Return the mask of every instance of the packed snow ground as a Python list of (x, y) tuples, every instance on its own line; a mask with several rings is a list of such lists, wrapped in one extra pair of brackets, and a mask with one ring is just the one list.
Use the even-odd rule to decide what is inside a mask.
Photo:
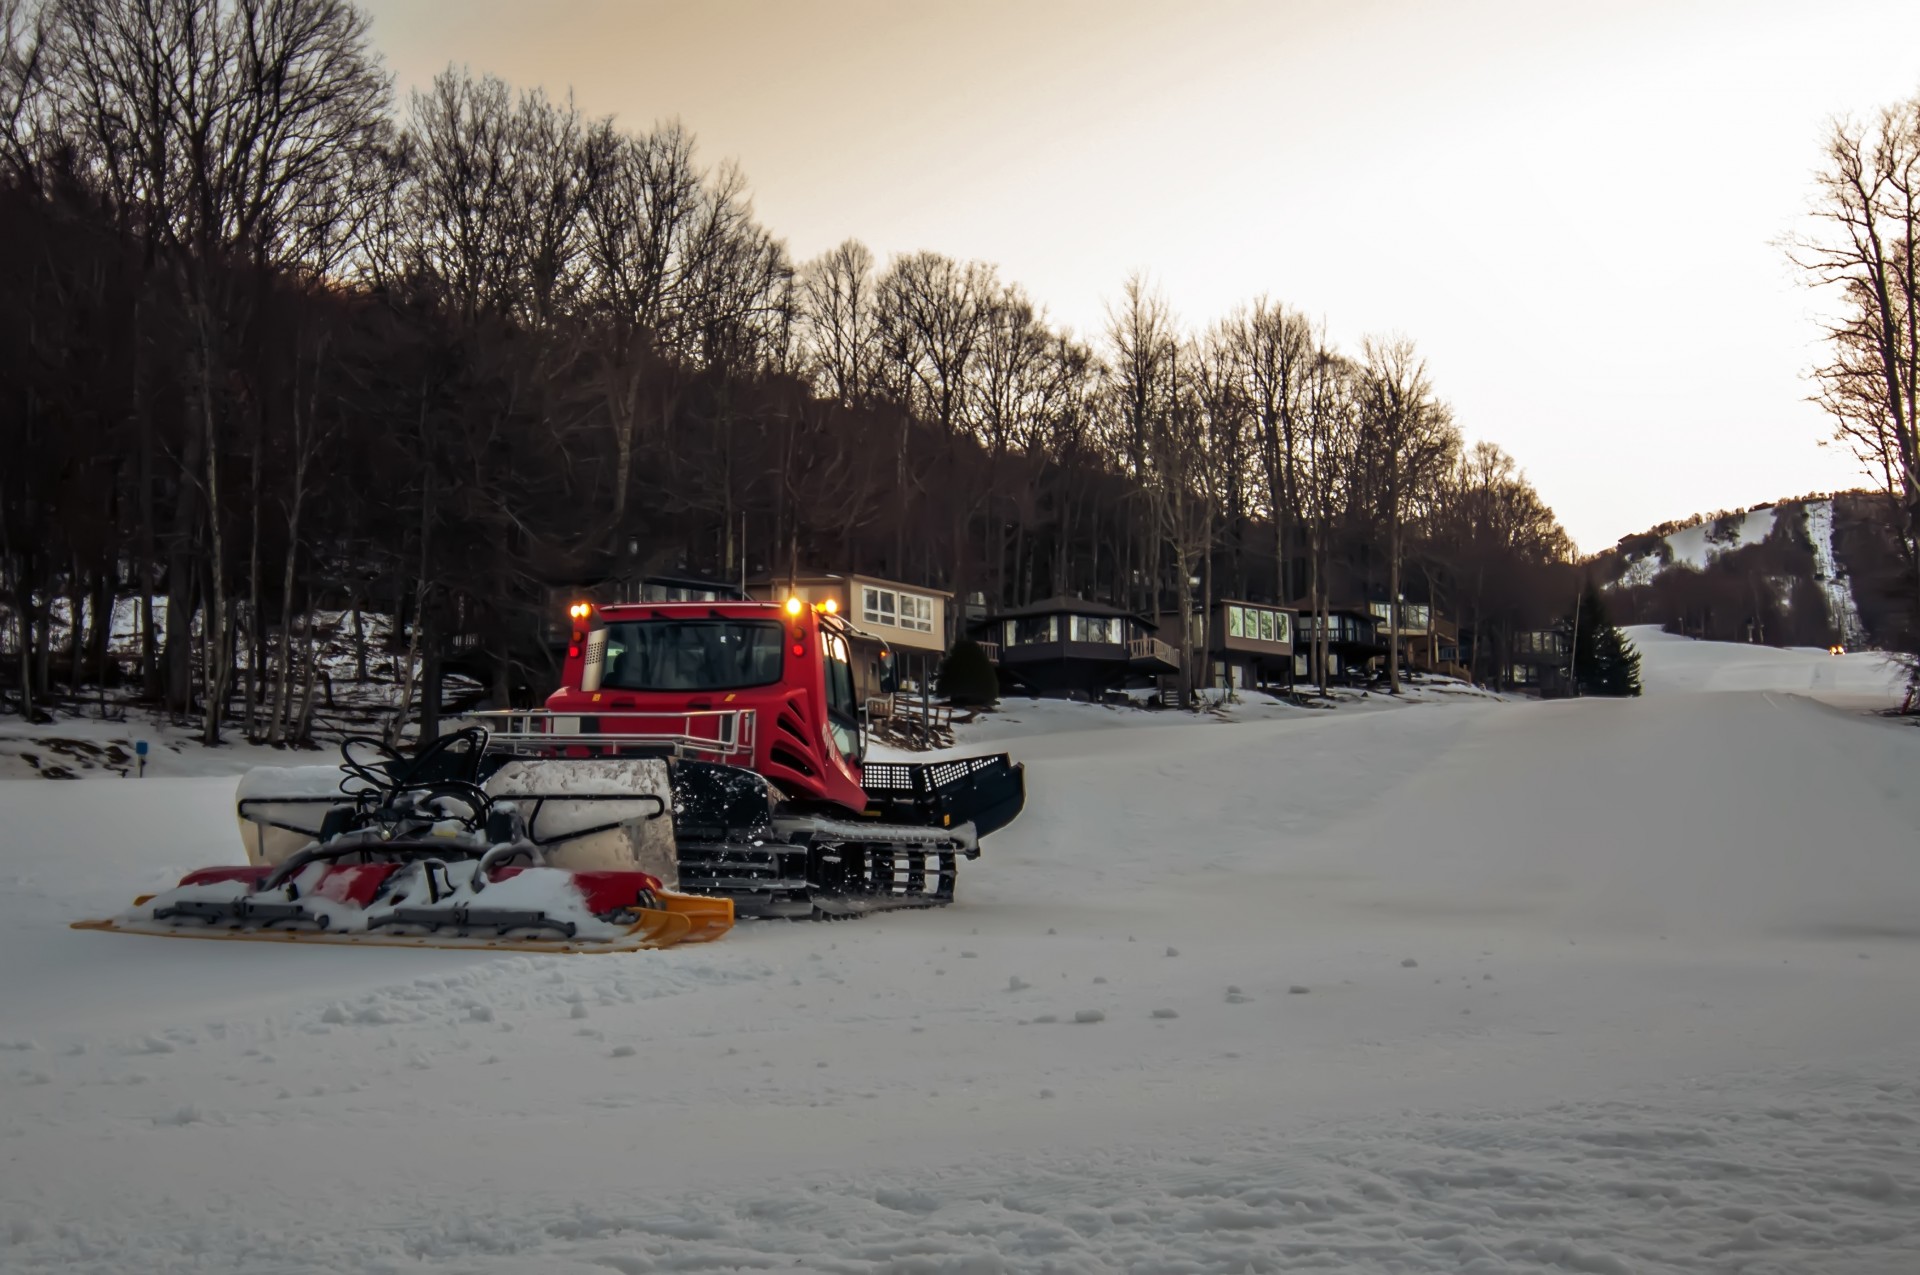
[(990, 728), (1028, 766), (1029, 810), (966, 869), (954, 908), (836, 925), (751, 924), (708, 947), (616, 957), (524, 957), (177, 942), (65, 930), (201, 863), (236, 858), (229, 777), (0, 786), (0, 1270), (631, 1272), (771, 1269), (846, 1272), (1148, 1271), (1891, 1272), (1920, 1269), (1920, 791), (1920, 732), (1862, 711), (1892, 697), (1893, 674), (1874, 657), (1705, 645), (1639, 630), (1649, 692), (1641, 701), (1513, 703), (1459, 695), (1383, 712), (1263, 711), (1240, 720), (1114, 730), (1105, 710), (1019, 707)]

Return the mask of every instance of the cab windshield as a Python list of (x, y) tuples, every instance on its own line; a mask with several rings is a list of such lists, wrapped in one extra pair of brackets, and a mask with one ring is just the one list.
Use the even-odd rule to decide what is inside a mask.
[(739, 689), (773, 684), (781, 679), (784, 641), (783, 625), (774, 621), (711, 619), (616, 621), (607, 625), (606, 652), (601, 683), (604, 688), (643, 691), (699, 691)]

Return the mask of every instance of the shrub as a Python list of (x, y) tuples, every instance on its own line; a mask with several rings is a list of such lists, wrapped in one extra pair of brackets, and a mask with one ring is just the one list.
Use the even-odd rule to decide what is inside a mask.
[(997, 701), (999, 690), (997, 674), (985, 652), (977, 643), (961, 637), (941, 663), (936, 683), (938, 691), (955, 707), (989, 707)]

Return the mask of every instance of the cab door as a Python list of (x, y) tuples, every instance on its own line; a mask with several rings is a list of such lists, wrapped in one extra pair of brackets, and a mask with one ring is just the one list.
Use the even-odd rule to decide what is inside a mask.
[(828, 728), (834, 746), (848, 766), (858, 766), (864, 756), (865, 741), (860, 722), (859, 704), (855, 690), (851, 651), (845, 635), (822, 626), (820, 645), (823, 659)]

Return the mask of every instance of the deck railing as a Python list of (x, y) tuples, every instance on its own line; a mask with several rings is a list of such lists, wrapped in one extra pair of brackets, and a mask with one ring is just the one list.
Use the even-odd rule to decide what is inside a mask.
[(1156, 637), (1146, 636), (1132, 639), (1128, 642), (1129, 657), (1133, 660), (1157, 660), (1171, 666), (1178, 666), (1178, 651), (1170, 644)]

